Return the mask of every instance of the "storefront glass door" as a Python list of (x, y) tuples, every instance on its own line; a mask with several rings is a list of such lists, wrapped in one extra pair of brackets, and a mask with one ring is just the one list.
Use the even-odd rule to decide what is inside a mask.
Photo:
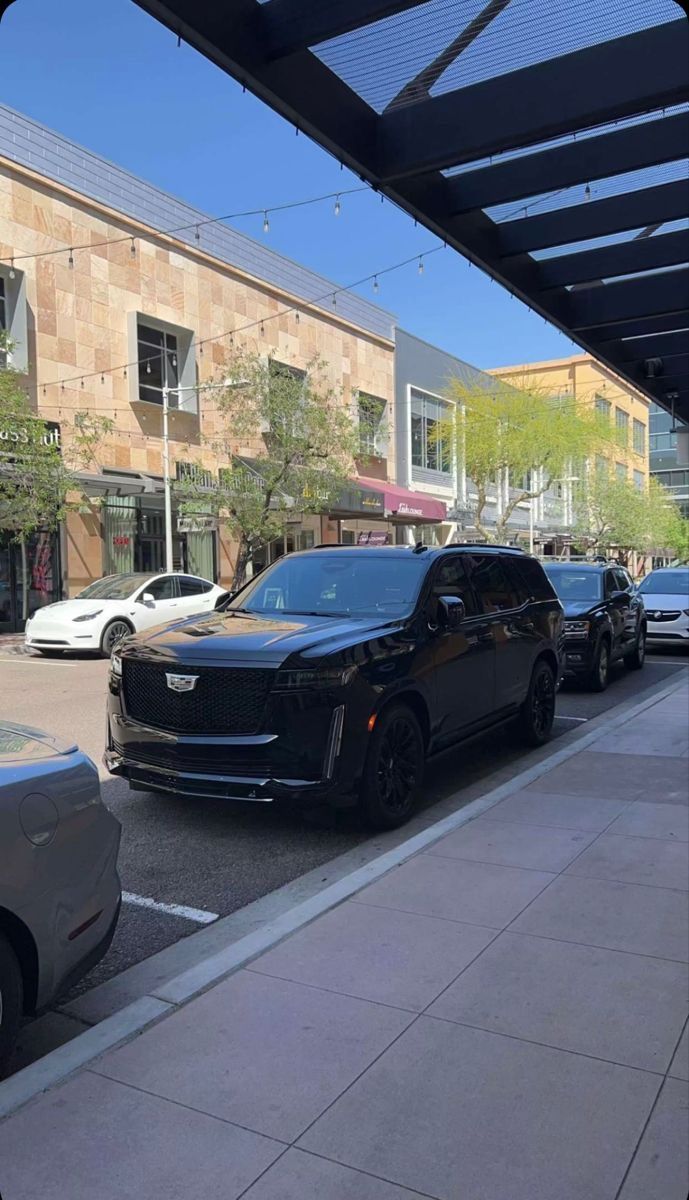
[(14, 542), (7, 533), (0, 533), (0, 633), (22, 632), (26, 621), (38, 608), (53, 602), (59, 598), (58, 536), (41, 530), (31, 535), (22, 543)]

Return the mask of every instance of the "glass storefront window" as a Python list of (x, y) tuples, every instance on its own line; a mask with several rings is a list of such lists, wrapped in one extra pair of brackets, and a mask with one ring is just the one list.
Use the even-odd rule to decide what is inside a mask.
[(122, 497), (108, 496), (104, 501), (102, 510), (104, 539), (103, 556), (103, 574), (108, 575), (134, 572), (135, 567), (135, 545), (137, 530), (137, 497)]
[(60, 592), (58, 537), (56, 533), (39, 531), (26, 538), (23, 543), (16, 542), (9, 533), (0, 533), (0, 632), (17, 632), (22, 630), (27, 618), (40, 608), (57, 600)]

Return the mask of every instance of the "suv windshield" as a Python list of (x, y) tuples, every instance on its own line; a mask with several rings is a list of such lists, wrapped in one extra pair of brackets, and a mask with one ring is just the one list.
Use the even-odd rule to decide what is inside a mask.
[(689, 597), (689, 569), (661, 569), (650, 573), (640, 584), (639, 591), (643, 594), (668, 594)]
[(91, 584), (78, 594), (76, 598), (81, 599), (99, 599), (106, 600), (111, 599), (115, 600), (126, 599), (139, 587), (144, 585), (151, 576), (143, 574), (133, 574), (128, 574), (108, 576)]
[(546, 573), (561, 600), (566, 601), (574, 600), (593, 601), (600, 599), (602, 595), (602, 573), (594, 570), (585, 570), (570, 568), (553, 567), (545, 565)]
[(238, 609), (253, 612), (282, 612), (295, 615), (353, 616), (366, 617), (388, 614), (392, 616), (407, 616), (413, 609), (427, 565), (419, 556), (377, 555), (367, 549), (355, 554), (320, 551), (282, 558), (246, 587), (229, 606), (229, 610)]

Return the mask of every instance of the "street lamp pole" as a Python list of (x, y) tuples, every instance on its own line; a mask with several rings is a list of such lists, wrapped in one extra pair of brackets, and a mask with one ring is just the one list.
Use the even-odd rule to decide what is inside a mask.
[(169, 448), (169, 389), (166, 383), (162, 390), (163, 407), (162, 405), (163, 459), (164, 501), (165, 547), (166, 572), (171, 573), (173, 568), (172, 511)]

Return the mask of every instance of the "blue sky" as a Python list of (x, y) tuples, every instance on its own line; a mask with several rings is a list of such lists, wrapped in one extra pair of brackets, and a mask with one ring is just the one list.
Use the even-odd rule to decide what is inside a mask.
[[(273, 205), (348, 188), (360, 182), (316, 146), (196, 52), (182, 43), (129, 0), (14, 0), (0, 22), (0, 100), (213, 215)], [(378, 302), (396, 315), (401, 326), (481, 367), (564, 356), (576, 350), (570, 341), (449, 249), (430, 257), (421, 278), (413, 265), (382, 279)], [(267, 244), (340, 283), (366, 276), (436, 245), (434, 237), (376, 195), (365, 193), (343, 199), (341, 215), (336, 219), (331, 202), (271, 217)], [(263, 239), (261, 218), (250, 218), (235, 222), (244, 233)], [(362, 291), (374, 300), (369, 286)]]

